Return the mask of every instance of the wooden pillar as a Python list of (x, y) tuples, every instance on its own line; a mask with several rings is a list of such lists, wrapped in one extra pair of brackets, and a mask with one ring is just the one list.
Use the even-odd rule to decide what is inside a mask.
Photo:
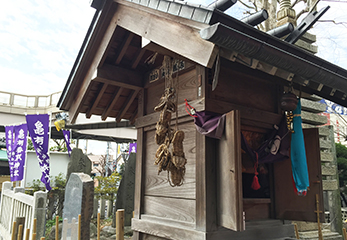
[[(145, 139), (144, 128), (137, 128), (137, 143), (136, 166), (135, 182), (134, 209), (134, 218), (140, 219), (141, 214), (143, 209), (143, 192), (144, 182), (143, 180), (144, 172), (145, 146), (144, 147)], [(145, 91), (143, 88), (139, 93), (138, 98), (138, 117), (142, 117), (144, 115)], [(135, 231), (134, 230), (133, 237), (134, 240), (140, 240), (140, 233)]]
[[(205, 232), (215, 231), (217, 229), (216, 216), (216, 181), (215, 172), (216, 168), (215, 161), (215, 140), (211, 138), (206, 137), (198, 132), (196, 132), (196, 205), (196, 229)], [(206, 86), (207, 82), (206, 75), (206, 69), (202, 66), (198, 66), (196, 67), (198, 82), (199, 85), (197, 94), (199, 99), (206, 96)]]

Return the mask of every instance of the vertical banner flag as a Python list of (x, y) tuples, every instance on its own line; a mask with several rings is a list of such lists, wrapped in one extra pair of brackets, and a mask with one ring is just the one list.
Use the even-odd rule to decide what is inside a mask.
[(137, 143), (130, 143), (129, 146), (129, 156), (130, 154), (131, 153), (136, 153), (137, 151)]
[(47, 190), (49, 191), (51, 190), (50, 183), (50, 179), (49, 175), (50, 171), (49, 157), (48, 153), (49, 149), (49, 114), (38, 114), (36, 115), (27, 115), (26, 117), (28, 128), (29, 133), (31, 137), (33, 145), (37, 155), (42, 174), (41, 180), (45, 185)]
[(11, 181), (19, 181), (23, 180), (24, 172), (24, 168), (26, 159), (27, 139), (27, 124), (23, 124), (15, 126), (5, 126), (6, 142), (7, 154), (9, 163), (10, 171), (10, 177)]
[(69, 156), (69, 158), (71, 154), (70, 139), (70, 131), (68, 130), (64, 130), (63, 128), (62, 132), (63, 131), (64, 138), (66, 143), (67, 149)]

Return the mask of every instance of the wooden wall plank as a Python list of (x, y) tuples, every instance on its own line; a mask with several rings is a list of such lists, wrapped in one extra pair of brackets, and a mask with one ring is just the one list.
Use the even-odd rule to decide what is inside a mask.
[(167, 219), (171, 219), (185, 222), (190, 223), (195, 223), (195, 199), (187, 199), (167, 197), (149, 196), (144, 196), (144, 214), (151, 215)]
[[(192, 70), (183, 74), (179, 74), (178, 81), (178, 87), (176, 87), (176, 89), (178, 96), (178, 104), (184, 104), (184, 99), (187, 99), (188, 101), (192, 101), (197, 99), (196, 95), (191, 93), (196, 91), (197, 80), (196, 75), (196, 71), (197, 70), (193, 69)], [(163, 80), (159, 80), (157, 81), (161, 81), (159, 85), (157, 82), (154, 86), (149, 85), (148, 92), (149, 96), (151, 96), (151, 97), (146, 105), (146, 114), (149, 114), (154, 112), (154, 108), (160, 101), (161, 96), (164, 94), (165, 83), (164, 78)], [(176, 74), (173, 74), (173, 80), (175, 83), (176, 79)]]
[[(158, 121), (160, 114), (159, 112), (155, 112), (145, 116), (136, 118), (136, 124), (135, 122), (136, 127), (143, 127), (152, 126)], [(193, 119), (193, 117), (189, 116), (185, 108), (185, 104), (180, 104), (178, 107), (178, 115), (179, 119), (181, 118), (188, 117), (191, 119)], [(198, 99), (200, 100), (195, 100), (191, 102), (188, 103), (191, 104), (194, 106), (197, 111), (200, 111), (204, 109), (204, 99)], [(173, 122), (176, 117), (175, 114), (173, 114), (172, 119)]]
[(277, 113), (279, 100), (278, 93), (278, 83), (273, 82), (258, 78), (256, 75), (252, 75), (238, 72), (238, 69), (232, 69), (233, 65), (237, 65), (234, 63), (227, 62), (222, 60), (218, 84), (215, 90), (213, 92), (209, 87), (210, 97), (211, 99), (220, 100), (225, 102), (229, 102), (237, 105), (241, 105), (246, 106), (250, 108), (261, 110), (267, 112)]
[(174, 197), (191, 199), (195, 199), (195, 163), (196, 159), (195, 154), (196, 154), (195, 139), (195, 127), (192, 118), (191, 121), (180, 125), (179, 129), (185, 132), (185, 138), (183, 142), (183, 146), (185, 154), (187, 160), (185, 178), (183, 185), (178, 187), (171, 187), (168, 182), (167, 177), (167, 172), (165, 171), (161, 172), (158, 176), (158, 166), (154, 164), (155, 158), (155, 154), (159, 146), (155, 143), (155, 130), (147, 131), (146, 136), (147, 141), (146, 142), (146, 165), (145, 169), (146, 175), (145, 180), (145, 195)]
[(206, 109), (207, 111), (211, 111), (217, 113), (223, 114), (233, 110), (240, 110), (241, 114), (241, 117), (242, 121), (243, 121), (249, 125), (253, 122), (263, 123), (263, 124), (271, 126), (275, 124), (279, 124), (280, 121), (283, 115), (261, 110), (255, 108), (251, 108), (243, 105), (235, 104), (228, 102), (220, 100), (212, 99), (208, 99), (208, 101), (206, 101)]
[[(315, 212), (316, 208), (316, 194), (318, 194), (320, 207), (323, 207), (323, 193), (322, 184), (321, 167), (319, 143), (319, 134), (317, 128), (312, 128), (310, 129), (303, 129), (305, 144), (309, 181), (309, 189), (306, 196), (298, 196), (294, 191), (292, 178), (291, 163), (290, 159), (278, 162), (274, 162), (274, 181), (276, 182), (275, 186), (276, 212), (276, 218), (281, 219), (317, 222), (317, 216)], [(320, 221), (324, 223), (324, 214), (320, 214)]]
[(132, 229), (135, 231), (148, 234), (144, 239), (159, 239), (156, 237), (161, 237), (164, 239), (177, 239), (181, 240), (185, 239), (194, 240), (202, 240), (206, 239), (206, 233), (192, 229), (180, 227), (173, 226), (172, 224), (162, 224), (159, 222), (150, 221), (139, 219), (133, 219), (132, 224)]

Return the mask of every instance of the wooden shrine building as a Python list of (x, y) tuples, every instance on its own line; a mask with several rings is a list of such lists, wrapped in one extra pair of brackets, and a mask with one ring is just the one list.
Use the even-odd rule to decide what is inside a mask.
[[(177, 239), (182, 240), (219, 239), (276, 239), (294, 236), (293, 226), (285, 220), (317, 221), (316, 206), (316, 193), (323, 204), (318, 129), (304, 130), (310, 186), (306, 197), (297, 196), (293, 189), (290, 159), (272, 163), (265, 164), (265, 184), (260, 182), (264, 189), (260, 195), (251, 191), (249, 181), (243, 176), (254, 165), (247, 166), (247, 158), (241, 148), (241, 131), (254, 149), (281, 120), (283, 115), (280, 105), (282, 93), (292, 85), (297, 95), (317, 95), (347, 107), (347, 71), (297, 47), (279, 38), (268, 34), (217, 9), (175, 0), (95, 0), (91, 3), (96, 12), (58, 104), (59, 109), (68, 111), (72, 125), (79, 114), (85, 114), (87, 118), (97, 114), (103, 120), (112, 116), (118, 123), (123, 119), (135, 124), (137, 131), (137, 150), (135, 204), (135, 215), (132, 221), (135, 239)], [(165, 55), (177, 60), (172, 77), (176, 83), (178, 128), (185, 133), (183, 148), (187, 160), (183, 186), (170, 187), (166, 171), (158, 173), (158, 166), (154, 165), (155, 157), (158, 146), (155, 141), (156, 124), (161, 113), (153, 111), (165, 91), (165, 80), (161, 66)], [(198, 111), (226, 114), (224, 134), (220, 140), (208, 137), (197, 131), (193, 118), (185, 111), (185, 100)], [(171, 125), (175, 127), (176, 113), (172, 113)], [(325, 221), (322, 213), (320, 221)]]

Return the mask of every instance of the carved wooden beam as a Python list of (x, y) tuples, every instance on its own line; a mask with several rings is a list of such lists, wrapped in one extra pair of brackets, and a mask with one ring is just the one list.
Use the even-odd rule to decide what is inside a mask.
[(99, 88), (98, 92), (93, 102), (93, 103), (92, 107), (90, 107), (86, 114), (86, 117), (89, 118), (90, 118), (97, 106), (103, 95), (105, 91), (109, 85), (107, 83), (103, 83), (101, 88)]
[(111, 99), (111, 101), (107, 107), (104, 111), (101, 117), (103, 121), (106, 120), (106, 119), (109, 115), (116, 102), (117, 102), (124, 88), (121, 87), (115, 91)]
[(138, 90), (134, 90), (128, 97), (128, 98), (125, 103), (127, 104), (124, 106), (123, 107), (119, 112), (116, 118), (116, 122), (120, 122), (123, 117), (135, 99), (140, 89), (136, 89)]
[[(203, 40), (200, 36), (199, 31), (202, 26), (207, 27), (207, 24), (200, 24), (199, 29), (194, 29), (193, 27), (189, 27), (187, 23), (192, 24), (196, 21), (186, 21), (187, 25), (181, 23), (164, 17), (156, 17), (161, 13), (158, 11), (151, 11), (146, 8), (146, 11), (141, 10), (141, 6), (134, 8), (133, 4), (122, 1), (122, 4), (119, 4), (117, 12), (117, 24), (122, 27), (132, 32), (153, 42), (157, 43), (165, 48), (201, 65), (211, 68), (213, 64), (219, 48), (213, 43)], [(173, 31), (180, 34), (172, 34)]]

